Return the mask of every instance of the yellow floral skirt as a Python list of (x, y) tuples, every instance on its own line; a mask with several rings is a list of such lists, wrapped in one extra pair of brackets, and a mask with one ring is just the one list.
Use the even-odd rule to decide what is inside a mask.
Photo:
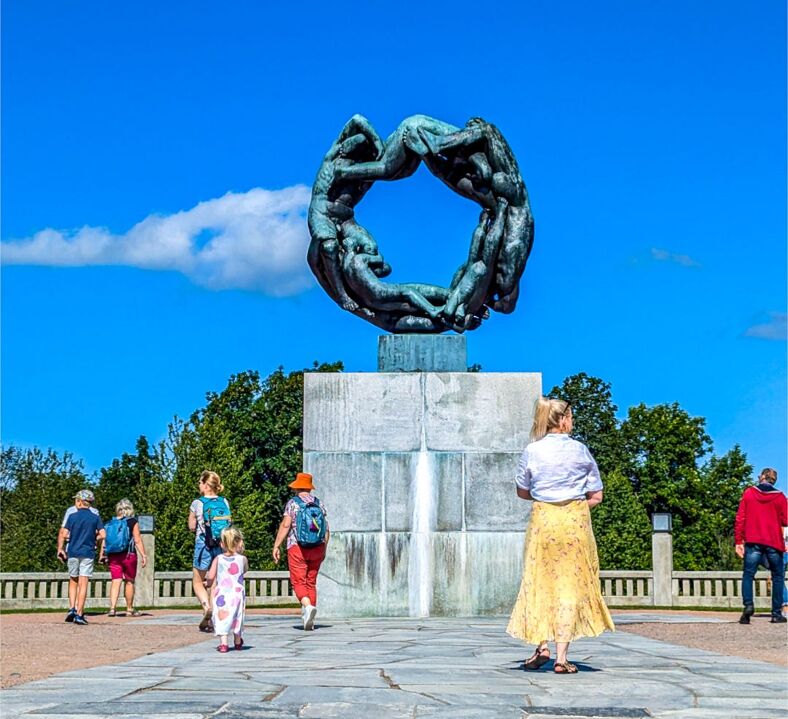
[(601, 594), (597, 548), (592, 528), (589, 508), (586, 500), (575, 500), (559, 504), (553, 504), (535, 501), (526, 535), (523, 576), (518, 597), (507, 628), (507, 634), (536, 645), (543, 641), (569, 642), (579, 638), (596, 636), (607, 630), (615, 630), (615, 626)]

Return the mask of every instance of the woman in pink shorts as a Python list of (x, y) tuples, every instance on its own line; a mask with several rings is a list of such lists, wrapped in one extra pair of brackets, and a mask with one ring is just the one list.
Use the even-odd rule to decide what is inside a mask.
[(143, 568), (147, 565), (147, 560), (140, 532), (133, 505), (129, 499), (122, 499), (116, 506), (116, 516), (113, 522), (125, 522), (128, 529), (129, 544), (124, 551), (104, 553), (105, 548), (109, 544), (110, 538), (102, 547), (100, 555), (100, 561), (107, 561), (111, 577), (110, 602), (110, 610), (107, 616), (116, 617), (116, 607), (120, 593), (121, 582), (125, 581), (125, 597), (127, 608), (127, 613), (132, 616), (138, 616), (142, 613), (134, 608), (135, 579), (137, 574), (138, 558)]

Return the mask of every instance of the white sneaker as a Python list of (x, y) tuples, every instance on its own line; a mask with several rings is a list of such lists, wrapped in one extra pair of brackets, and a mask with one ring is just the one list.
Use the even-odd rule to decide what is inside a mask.
[(316, 607), (311, 605), (307, 605), (302, 612), (303, 616), (304, 630), (309, 631), (313, 630), (316, 613)]

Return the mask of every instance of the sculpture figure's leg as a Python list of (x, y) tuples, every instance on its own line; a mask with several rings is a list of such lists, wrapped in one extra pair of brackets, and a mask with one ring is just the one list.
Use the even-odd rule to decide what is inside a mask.
[(487, 231), (483, 231), (489, 214), (482, 212), (479, 225), (474, 232), (469, 258), (463, 277), (454, 288), (444, 308), (444, 315), (450, 320), (464, 325), (467, 315), (476, 315), (489, 293), (489, 288), (496, 270), (495, 258), (498, 253), (506, 224), (507, 212), (507, 202), (502, 199), (497, 202), (495, 219)]
[(438, 306), (434, 305), (420, 292), (414, 288), (403, 284), (401, 291), (401, 295), (414, 306), (423, 311), (430, 318), (435, 319), (440, 315), (444, 305)]
[(478, 142), (485, 138), (485, 134), (482, 128), (478, 127), (472, 127), (463, 129), (453, 133), (441, 135), (433, 133), (421, 128), (418, 131), (422, 139), (429, 149), (432, 154), (439, 154), (447, 150), (470, 145)]
[(376, 131), (370, 122), (363, 116), (359, 114), (355, 114), (347, 122), (340, 133), (339, 137), (339, 141), (343, 141), (354, 134), (359, 133), (371, 141), (376, 149), (376, 156), (379, 157), (384, 153), (384, 144)]
[(468, 159), (473, 166), (475, 168), (480, 179), (485, 185), (489, 185), (493, 176), (492, 169), (485, 154), (480, 152), (471, 154)]
[(399, 179), (413, 175), (420, 163), (419, 157), (410, 153), (403, 144), (389, 140), (383, 155), (379, 161), (360, 163), (338, 168), (337, 175), (340, 179), (364, 181)]
[(503, 243), (498, 258), (496, 273), (496, 280), (498, 295), (498, 299), (493, 302), (492, 306), (497, 312), (510, 313), (514, 311), (519, 295), (519, 288), (518, 284), (524, 270), (527, 259), (530, 253), (533, 235), (533, 218), (527, 209), (520, 207), (510, 207), (507, 213), (507, 220)]
[(322, 259), (322, 263), (326, 278), (333, 290), (332, 296), (344, 310), (352, 311), (358, 309), (358, 304), (350, 297), (345, 288), (342, 273), (340, 267), (340, 259), (339, 242), (335, 239), (320, 242), (320, 254)]

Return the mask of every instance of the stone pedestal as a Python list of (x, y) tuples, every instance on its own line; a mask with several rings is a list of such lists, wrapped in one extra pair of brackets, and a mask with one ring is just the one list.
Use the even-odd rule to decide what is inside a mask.
[(318, 583), (321, 616), (403, 616), (499, 614), (511, 610), (521, 579), (523, 539), (531, 504), (516, 498), (513, 481), (519, 456), (527, 443), (535, 400), (541, 392), (540, 373), (423, 372), (304, 374), (304, 469), (314, 475), (316, 493), (327, 507), (332, 541)]
[(411, 372), (467, 372), (467, 338), (463, 335), (430, 335), (408, 334), (381, 335), (378, 339), (378, 372), (406, 371)]
[(653, 581), (653, 605), (660, 607), (672, 607), (672, 585), (673, 563), (672, 534), (665, 532), (654, 532), (652, 536), (652, 559)]

